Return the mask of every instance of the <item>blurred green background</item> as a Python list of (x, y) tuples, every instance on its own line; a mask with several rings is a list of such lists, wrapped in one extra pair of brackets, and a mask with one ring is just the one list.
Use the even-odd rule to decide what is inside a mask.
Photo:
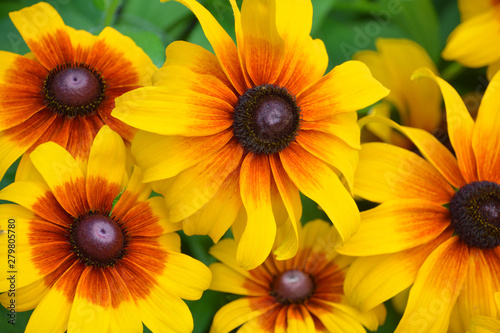
[[(366, 49), (374, 49), (374, 42), (378, 37), (409, 38), (421, 44), (428, 52), (442, 73), (451, 80), (459, 91), (469, 89), (470, 83), (467, 79), (476, 75), (477, 70), (469, 70), (444, 61), (439, 57), (448, 35), (460, 21), (456, 0), (380, 0), (376, 1), (362, 0), (312, 0), (314, 11), (313, 25), (311, 35), (324, 41), (330, 58), (329, 69), (351, 58), (355, 52)], [(159, 68), (165, 60), (165, 47), (174, 40), (186, 40), (212, 50), (196, 18), (182, 5), (173, 1), (165, 3), (155, 0), (56, 0), (48, 2), (56, 8), (67, 25), (97, 34), (106, 26), (112, 26), (122, 33), (132, 38), (151, 58)], [(8, 17), (8, 13), (39, 2), (31, 0), (8, 1), (2, 0), (0, 4), (0, 49), (21, 54), (27, 53), (29, 50)], [(216, 310), (236, 296), (207, 291), (201, 300), (187, 302), (192, 311), (195, 323), (195, 332), (208, 332), (212, 318)], [(183, 235), (183, 251), (202, 261), (207, 265), (215, 261), (208, 253), (208, 248), (213, 244), (209, 238), (201, 236), (187, 237)], [(200, 2), (207, 8), (230, 34), (234, 37), (234, 24), (232, 11), (228, 0), (206, 0)], [(18, 313), (15, 326), (9, 325), (7, 321), (6, 310), (0, 306), (0, 332), (23, 332), (31, 312)], [(387, 302), (388, 314), (386, 322), (377, 332), (393, 332), (400, 317), (393, 307), (391, 302)], [(318, 209), (316, 204), (303, 197), (304, 207), (303, 222), (320, 217), (326, 219), (324, 213)], [(0, 184), (0, 189), (13, 181), (16, 165), (13, 165)], [(360, 203), (360, 208), (364, 210), (364, 203)]]

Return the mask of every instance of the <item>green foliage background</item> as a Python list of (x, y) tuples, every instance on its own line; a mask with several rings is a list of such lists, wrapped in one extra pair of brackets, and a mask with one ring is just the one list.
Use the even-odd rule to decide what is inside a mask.
[[(471, 77), (476, 72), (443, 61), (440, 57), (440, 53), (444, 47), (447, 37), (460, 20), (456, 0), (373, 0), (312, 0), (314, 11), (313, 25), (311, 35), (324, 41), (330, 58), (329, 69), (349, 59), (355, 52), (365, 49), (374, 49), (374, 42), (378, 37), (408, 38), (418, 42), (427, 50), (445, 78), (451, 80), (460, 92), (461, 86), (466, 86), (467, 77)], [(57, 9), (67, 25), (97, 34), (106, 26), (112, 26), (122, 33), (132, 38), (151, 58), (159, 68), (165, 60), (165, 47), (174, 40), (186, 40), (212, 50), (197, 20), (187, 8), (177, 2), (160, 3), (160, 0), (50, 0), (49, 2)], [(0, 4), (0, 49), (21, 54), (30, 52), (8, 17), (8, 13), (36, 3), (34, 0), (3, 1)], [(223, 305), (237, 296), (206, 291), (201, 300), (187, 302), (192, 311), (195, 323), (195, 332), (208, 332), (213, 315)], [(201, 236), (187, 237), (182, 234), (183, 250), (208, 265), (216, 260), (208, 254), (208, 249), (213, 243), (208, 237)], [(228, 0), (205, 0), (200, 2), (210, 11), (226, 30), (234, 37), (234, 24), (232, 11)], [(23, 332), (31, 312), (17, 313), (15, 326), (7, 324), (6, 308), (0, 307), (0, 332)], [(391, 302), (387, 302), (388, 314), (386, 322), (377, 332), (393, 332), (401, 315), (394, 310)], [(304, 209), (303, 222), (319, 217), (327, 219), (323, 212), (317, 209), (317, 205), (303, 197)], [(16, 165), (13, 165), (0, 184), (1, 189), (13, 181)], [(364, 209), (363, 202), (359, 208)]]

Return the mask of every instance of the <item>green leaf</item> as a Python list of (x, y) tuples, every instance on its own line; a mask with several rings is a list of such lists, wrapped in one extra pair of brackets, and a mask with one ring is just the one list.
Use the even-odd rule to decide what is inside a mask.
[(393, 22), (406, 30), (409, 34), (411, 39), (415, 41), (425, 48), (435, 63), (439, 61), (441, 49), (439, 27), (439, 23), (436, 11), (431, 0), (414, 0), (410, 1), (392, 0), (382, 0), (382, 7), (376, 15), (381, 19), (389, 22)]

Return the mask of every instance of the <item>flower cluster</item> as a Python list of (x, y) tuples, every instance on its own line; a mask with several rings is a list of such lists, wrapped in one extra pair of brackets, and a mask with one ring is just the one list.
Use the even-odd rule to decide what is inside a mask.
[[(195, 0), (177, 0), (189, 14), (191, 30), (199, 22), (209, 49), (182, 39), (167, 44), (164, 63), (159, 69), (137, 42), (109, 26), (109, 16), (126, 10), (127, 4), (105, 4), (105, 26), (98, 35), (67, 26), (54, 6), (43, 2), (8, 13), (29, 51), (24, 55), (0, 50), (0, 178), (4, 179), (0, 193), (0, 301), (5, 320), (0, 326), (27, 332), (162, 332), (375, 332), (382, 324), (396, 332), (500, 332), (500, 73), (500, 1), (458, 0), (461, 19), (441, 50), (431, 56), (421, 44), (408, 39), (378, 38), (374, 50), (362, 49), (330, 68), (327, 44), (310, 36), (314, 26), (311, 0), (243, 0), (240, 6), (233, 0), (224, 5), (234, 19), (234, 30), (227, 31), (208, 9)], [(470, 88), (455, 79), (468, 70), (462, 66), (475, 67), (485, 89), (475, 89), (476, 108), (468, 104)], [(344, 2), (344, 7), (371, 11), (382, 23), (378, 6), (387, 0)], [(32, 311), (24, 323), (17, 314), (23, 311)], [(417, 5), (434, 10), (427, 1), (414, 1)], [(397, 8), (388, 4), (395, 12), (408, 11), (412, 6)], [(438, 61), (439, 54), (450, 63), (447, 68)]]

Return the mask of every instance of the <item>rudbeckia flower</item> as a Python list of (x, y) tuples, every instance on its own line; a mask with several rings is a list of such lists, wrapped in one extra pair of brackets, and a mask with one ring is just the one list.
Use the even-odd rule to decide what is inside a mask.
[(215, 54), (188, 42), (173, 42), (166, 50), (166, 63), (153, 76), (154, 85), (125, 94), (118, 99), (113, 115), (128, 124), (141, 129), (133, 143), (132, 149), (140, 166), (145, 169), (145, 182), (155, 182), (152, 189), (164, 195), (172, 222), (184, 220), (184, 231), (188, 234), (208, 234), (216, 243), (231, 225), (238, 241), (237, 262), (247, 269), (254, 268), (265, 260), (272, 249), (277, 234), (285, 236), (273, 252), (281, 259), (288, 259), (297, 252), (297, 236), (296, 225), (301, 215), (299, 191), (319, 204), (330, 217), (343, 239), (347, 239), (358, 227), (359, 213), (353, 199), (338, 177), (339, 172), (351, 187), (358, 154), (359, 138), (356, 110), (368, 106), (386, 95), (389, 91), (373, 78), (365, 65), (355, 61), (346, 62), (324, 75), (328, 59), (323, 43), (310, 37), (312, 6), (309, 0), (244, 0), (240, 11), (235, 0), (230, 1), (235, 17), (235, 28), (238, 47), (210, 13), (195, 0), (180, 1), (197, 16)]
[(396, 332), (449, 332), (465, 332), (469, 326), (471, 318), (477, 315), (500, 318), (493, 295), (500, 290), (500, 153), (500, 89), (500, 74), (494, 77), (487, 89), (474, 122), (457, 92), (447, 83), (429, 70), (421, 70), (417, 75), (429, 77), (438, 83), (445, 101), (450, 141), (456, 153), (456, 157), (431, 135), (422, 130), (392, 124), (415, 143), (423, 157), (402, 148), (382, 143), (367, 143), (362, 146), (359, 166), (355, 179), (355, 194), (381, 205), (361, 213), (360, 230), (337, 251), (344, 255), (362, 256), (353, 263), (346, 277), (345, 290), (349, 299), (363, 310), (368, 310), (411, 286), (408, 303)]
[[(142, 183), (142, 171), (136, 167), (129, 178), (125, 168), (126, 151), (122, 138), (104, 125), (97, 135), (91, 148), (86, 173), (82, 171), (77, 161), (63, 147), (51, 142), (42, 144), (29, 155), (42, 181), (17, 181), (0, 191), (0, 199), (17, 203), (0, 205), (0, 214), (4, 231), (0, 236), (0, 259), (5, 263), (14, 258), (8, 271), (14, 271), (16, 312), (34, 309), (25, 332), (143, 332), (143, 323), (154, 332), (191, 332), (193, 328), (191, 313), (182, 299), (198, 299), (210, 283), (211, 274), (208, 268), (200, 262), (180, 252), (180, 238), (174, 231), (180, 228), (179, 224), (168, 222), (162, 199), (157, 196), (149, 199), (151, 187)], [(0, 295), (0, 302), (7, 307), (13, 297), (7, 292)], [(1, 278), (0, 291), (8, 291), (12, 281)], [(7, 241), (15, 238), (15, 252), (8, 252)]]
[[(442, 120), (441, 99), (439, 88), (434, 84), (426, 80), (411, 80), (412, 73), (419, 68), (424, 67), (430, 68), (437, 75), (437, 69), (425, 49), (415, 42), (407, 39), (392, 39), (378, 38), (376, 42), (377, 51), (367, 50), (356, 53), (353, 58), (362, 62), (368, 66), (374, 77), (390, 90), (390, 94), (380, 103), (373, 107), (371, 114), (379, 115), (390, 118), (392, 109), (396, 111), (399, 123), (406, 126), (420, 128), (432, 133), (440, 126)], [(367, 126), (373, 134), (383, 141), (407, 148), (413, 147), (410, 141), (386, 125), (371, 124)]]
[(55, 142), (64, 147), (84, 165), (94, 138), (101, 127), (106, 124), (128, 141), (132, 140), (135, 129), (110, 116), (116, 97), (135, 88), (150, 84), (152, 74), (156, 68), (146, 54), (129, 38), (122, 35), (112, 28), (105, 28), (98, 36), (66, 26), (56, 10), (48, 4), (42, 2), (10, 14), (11, 19), (31, 51), (24, 56), (0, 50), (0, 179), (9, 167), (25, 152), (29, 153), (39, 144), (49, 141)]
[(468, 67), (479, 67), (488, 66), (487, 75), (491, 79), (496, 72), (500, 69), (500, 2), (492, 0), (459, 0), (458, 3), (462, 21), (452, 32), (448, 38), (446, 46), (442, 53), (442, 57), (447, 60), (454, 60)]
[(358, 332), (366, 332), (364, 326), (373, 331), (385, 320), (385, 307), (381, 305), (370, 311), (362, 312), (347, 303), (343, 291), (344, 278), (352, 259), (338, 254), (334, 251), (338, 235), (331, 225), (324, 221), (316, 220), (305, 224), (303, 228), (299, 227), (299, 251), (293, 259), (278, 261), (271, 255), (258, 267), (249, 271), (240, 268), (235, 259), (237, 245), (233, 239), (224, 239), (210, 249), (210, 253), (222, 262), (210, 265), (214, 277), (210, 289), (245, 296), (223, 306), (215, 315), (211, 329), (212, 333), (227, 333), (241, 325), (240, 332)]
[[(470, 328), (468, 333), (491, 333), (500, 332), (500, 320), (492, 318), (482, 316), (472, 317)], [(495, 299), (497, 307), (500, 312), (500, 292), (495, 294)]]

